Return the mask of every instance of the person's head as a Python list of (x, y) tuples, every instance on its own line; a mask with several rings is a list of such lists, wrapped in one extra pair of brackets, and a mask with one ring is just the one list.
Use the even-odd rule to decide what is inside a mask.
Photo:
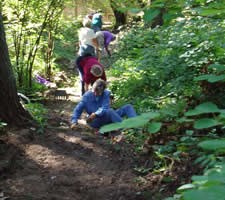
[(92, 20), (94, 13), (91, 13), (86, 16), (91, 20)]
[(95, 96), (101, 96), (106, 88), (106, 82), (105, 81), (101, 79), (97, 79), (94, 83), (92, 87), (92, 91), (94, 92)]
[(93, 76), (97, 77), (101, 77), (103, 73), (103, 68), (99, 65), (95, 64), (93, 65), (92, 66), (90, 72)]
[(87, 18), (84, 18), (82, 23), (84, 27), (86, 27), (90, 28), (91, 26), (91, 20), (90, 19), (86, 17)]
[(104, 35), (102, 31), (97, 31), (96, 33), (96, 37), (98, 42), (99, 48), (102, 50), (104, 47)]

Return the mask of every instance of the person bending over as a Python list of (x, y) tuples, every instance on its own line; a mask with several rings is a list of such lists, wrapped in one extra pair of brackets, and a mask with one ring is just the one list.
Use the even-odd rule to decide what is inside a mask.
[(78, 56), (84, 56), (89, 55), (94, 56), (98, 55), (96, 53), (98, 49), (98, 44), (95, 32), (91, 28), (91, 20), (90, 20), (87, 18), (86, 17), (83, 21), (83, 27), (79, 29), (78, 33), (79, 43), (79, 47)]
[(77, 67), (80, 79), (81, 89), (81, 96), (89, 89), (89, 85), (93, 85), (93, 84), (96, 80), (100, 78), (106, 81), (106, 76), (104, 68), (99, 62), (97, 58), (93, 56), (87, 56), (83, 57), (79, 57), (76, 61), (76, 67)]
[[(102, 53), (103, 55), (104, 49), (105, 49), (109, 57), (110, 55), (111, 57), (111, 53), (108, 48), (110, 43), (116, 39), (116, 36), (112, 33), (108, 31), (100, 31), (96, 32), (96, 37), (98, 42), (98, 46), (100, 50)], [(100, 55), (99, 56), (100, 58)]]

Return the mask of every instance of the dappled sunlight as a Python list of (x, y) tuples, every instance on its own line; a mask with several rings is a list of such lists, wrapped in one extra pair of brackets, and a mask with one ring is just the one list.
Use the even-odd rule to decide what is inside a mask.
[(64, 169), (66, 166), (71, 167), (72, 165), (73, 164), (77, 164), (75, 163), (79, 162), (79, 165), (84, 164), (85, 164), (84, 162), (79, 160), (73, 159), (71, 161), (71, 157), (59, 154), (52, 150), (47, 147), (37, 144), (31, 144), (30, 146), (25, 149), (25, 153), (28, 157), (39, 165), (45, 168), (55, 168), (62, 167), (63, 165)]
[(95, 145), (94, 143), (90, 142), (89, 142), (82, 140), (82, 138), (74, 136), (69, 135), (69, 136), (63, 133), (59, 133), (58, 136), (59, 137), (63, 139), (67, 142), (72, 142), (70, 143), (78, 144), (83, 147), (89, 149), (93, 150), (93, 153), (94, 151), (97, 155), (98, 154), (102, 155), (105, 151), (104, 149), (100, 147)]

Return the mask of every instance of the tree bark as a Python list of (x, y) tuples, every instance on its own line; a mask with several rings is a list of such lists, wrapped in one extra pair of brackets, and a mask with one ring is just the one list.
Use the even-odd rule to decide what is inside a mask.
[(13, 74), (11, 65), (9, 57), (8, 47), (6, 41), (5, 33), (3, 25), (3, 21), (1, 11), (0, 13), (0, 98), (0, 121), (5, 122), (9, 125), (17, 126), (21, 126), (27, 125), (30, 120), (32, 119), (30, 115), (23, 107), (19, 101), (19, 99), (17, 95), (17, 91), (15, 78)]
[(163, 9), (160, 9), (160, 12), (158, 16), (152, 21), (151, 28), (155, 28), (157, 26), (162, 26), (164, 22), (163, 20), (163, 16), (165, 12), (165, 9), (161, 8)]
[(123, 13), (117, 9), (116, 1), (110, 0), (110, 4), (114, 14), (116, 22), (115, 23), (114, 27), (115, 29), (122, 25), (125, 25), (127, 21), (127, 14), (125, 13)]

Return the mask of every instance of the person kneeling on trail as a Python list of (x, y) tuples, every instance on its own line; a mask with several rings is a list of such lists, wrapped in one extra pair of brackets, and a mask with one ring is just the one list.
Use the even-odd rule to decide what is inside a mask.
[(128, 104), (116, 110), (110, 108), (110, 99), (111, 93), (110, 91), (106, 89), (106, 82), (101, 79), (97, 79), (93, 85), (92, 90), (88, 91), (83, 95), (82, 99), (74, 109), (73, 114), (71, 120), (71, 128), (74, 129), (76, 128), (78, 124), (78, 120), (84, 110), (86, 111), (88, 115), (87, 122), (92, 128), (94, 128), (98, 130), (101, 126), (112, 123), (118, 122), (122, 122), (123, 118), (125, 116), (129, 118), (134, 117), (136, 116), (136, 112), (132, 106), (132, 105)]

